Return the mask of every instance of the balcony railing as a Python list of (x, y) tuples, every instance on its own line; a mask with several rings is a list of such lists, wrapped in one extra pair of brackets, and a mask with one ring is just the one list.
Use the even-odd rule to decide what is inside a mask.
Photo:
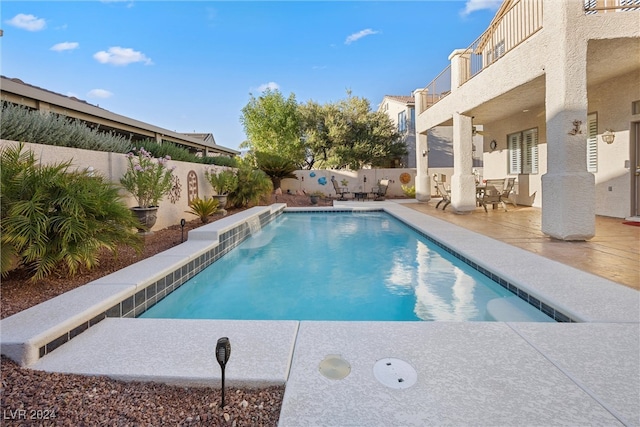
[[(457, 77), (459, 87), (484, 69), (498, 60), (508, 52), (516, 47), (542, 28), (543, 16), (543, 0), (519, 0), (494, 21), (487, 30), (456, 58), (462, 62), (459, 67), (460, 73)], [(451, 66), (449, 66), (425, 87), (426, 91), (423, 95), (422, 112), (436, 103), (451, 92)]]
[(590, 15), (601, 13), (619, 12), (636, 11), (640, 11), (640, 0), (584, 0), (584, 6), (585, 14)]

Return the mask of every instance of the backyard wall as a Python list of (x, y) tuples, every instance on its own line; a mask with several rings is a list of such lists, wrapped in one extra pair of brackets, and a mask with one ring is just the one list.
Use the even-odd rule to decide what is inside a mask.
[[(158, 230), (179, 224), (182, 217), (188, 221), (198, 218), (188, 212), (189, 191), (192, 198), (197, 197), (201, 198), (208, 197), (214, 194), (213, 190), (205, 177), (205, 169), (219, 171), (225, 169), (225, 167), (177, 161), (168, 161), (169, 168), (175, 166), (173, 174), (177, 179), (176, 189), (172, 195), (166, 196), (161, 200), (156, 224), (151, 230)], [(103, 152), (39, 144), (25, 143), (25, 149), (31, 149), (42, 164), (49, 164), (72, 161), (71, 170), (88, 171), (89, 167), (94, 169), (92, 173), (102, 175), (110, 181), (119, 184), (119, 179), (126, 171), (128, 164), (125, 154)], [(135, 200), (126, 190), (121, 190), (120, 194), (127, 205), (132, 208), (137, 205)], [(0, 148), (9, 145), (17, 145), (19, 142), (0, 140)], [(191, 171), (195, 172), (196, 181), (188, 182), (188, 176)]]
[(368, 192), (372, 191), (372, 187), (377, 185), (378, 181), (384, 179), (389, 179), (389, 186), (386, 193), (388, 197), (405, 197), (401, 187), (402, 185), (400, 177), (403, 173), (409, 174), (409, 182), (405, 185), (410, 186), (415, 185), (416, 168), (395, 168), (391, 169), (362, 169), (357, 171), (335, 170), (299, 170), (294, 172), (298, 179), (291, 178), (282, 180), (281, 186), (283, 193), (288, 193), (304, 192), (308, 194), (319, 190), (327, 196), (335, 197), (336, 195), (331, 179), (333, 176), (337, 180), (341, 187), (346, 187), (340, 182), (345, 178), (348, 182), (346, 186), (351, 192)]

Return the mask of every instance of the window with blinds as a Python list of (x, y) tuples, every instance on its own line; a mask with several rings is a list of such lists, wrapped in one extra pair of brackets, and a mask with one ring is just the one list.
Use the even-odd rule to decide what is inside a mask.
[(588, 172), (595, 173), (597, 172), (598, 152), (597, 136), (598, 134), (597, 117), (597, 113), (592, 113), (587, 116), (587, 126), (588, 130), (587, 145), (587, 168)]
[(509, 163), (509, 174), (538, 174), (538, 132), (537, 128), (527, 130), (508, 135)]

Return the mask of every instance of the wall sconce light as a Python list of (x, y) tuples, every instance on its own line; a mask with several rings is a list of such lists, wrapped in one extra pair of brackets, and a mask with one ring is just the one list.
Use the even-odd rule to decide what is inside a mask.
[(613, 130), (611, 129), (607, 129), (602, 135), (602, 139), (605, 143), (610, 144), (612, 144), (613, 143), (615, 138), (615, 134)]
[(422, 157), (426, 157), (428, 152), (428, 150), (422, 150)]

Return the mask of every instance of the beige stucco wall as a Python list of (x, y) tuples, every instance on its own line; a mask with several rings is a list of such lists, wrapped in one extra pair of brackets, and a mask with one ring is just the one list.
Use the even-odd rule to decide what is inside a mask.
[[(300, 170), (293, 172), (299, 179), (284, 179), (281, 184), (282, 191), (285, 193), (289, 192), (294, 193), (299, 191), (303, 191), (308, 194), (319, 190), (328, 196), (335, 196), (334, 188), (330, 178), (334, 176), (342, 188), (341, 180), (345, 179), (348, 181), (347, 188), (353, 192), (370, 192), (380, 179), (389, 179), (390, 183), (387, 192), (387, 196), (392, 197), (404, 197), (399, 176), (403, 173), (408, 173), (411, 179), (407, 185), (411, 186), (415, 185), (415, 180), (416, 172), (415, 168), (394, 168), (392, 169), (363, 169), (356, 171), (332, 170)], [(319, 182), (325, 182), (324, 185)]]
[(623, 218), (630, 215), (630, 207), (631, 181), (633, 177), (633, 171), (630, 158), (631, 146), (630, 123), (634, 121), (640, 121), (640, 115), (631, 116), (631, 103), (640, 99), (640, 71), (636, 71), (599, 85), (595, 87), (590, 87), (588, 98), (589, 102), (588, 113), (597, 113), (598, 127), (598, 134), (600, 135), (607, 129), (613, 129), (616, 135), (614, 141), (611, 145), (604, 143), (599, 136), (598, 140), (598, 170), (595, 174), (596, 188), (596, 213), (600, 215)]
[[(45, 164), (51, 164), (72, 160), (71, 170), (85, 170), (91, 166), (96, 174), (100, 174), (112, 182), (119, 183), (119, 178), (125, 173), (128, 163), (124, 154), (100, 152), (73, 148), (25, 143), (25, 149), (31, 149), (39, 160)], [(179, 199), (172, 203), (168, 195), (160, 203), (157, 221), (152, 230), (157, 230), (179, 224), (181, 219), (192, 220), (197, 217), (186, 212), (188, 208), (188, 195), (187, 174), (192, 170), (196, 172), (198, 179), (197, 191), (200, 198), (213, 195), (214, 193), (204, 174), (206, 169), (222, 170), (222, 167), (175, 161), (169, 161), (169, 167), (175, 166), (174, 175), (178, 177), (181, 190)], [(126, 190), (121, 190), (121, 194), (124, 201), (129, 207), (137, 206), (135, 200)], [(9, 144), (18, 144), (17, 142), (0, 140), (0, 147)]]

